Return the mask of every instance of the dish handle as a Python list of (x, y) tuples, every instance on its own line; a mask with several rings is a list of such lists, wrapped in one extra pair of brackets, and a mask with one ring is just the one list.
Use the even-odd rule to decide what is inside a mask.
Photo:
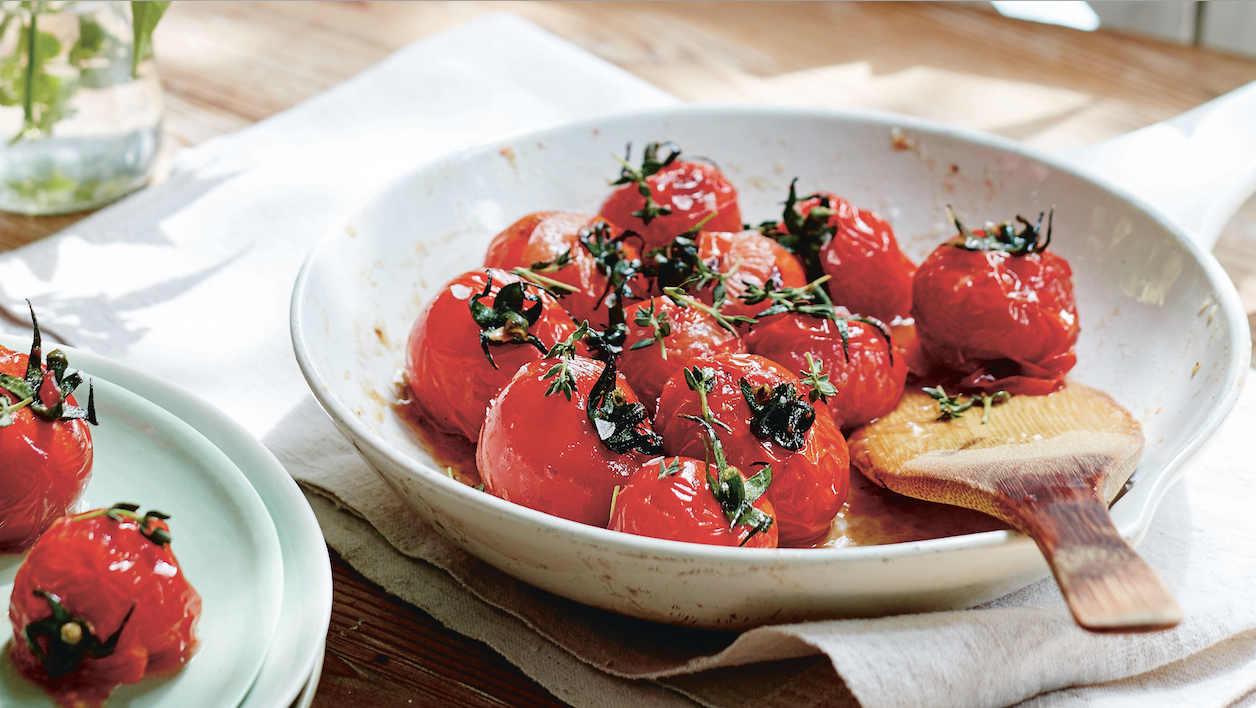
[(1211, 250), (1226, 223), (1256, 189), (1256, 81), (1242, 87), (1169, 120), (1093, 145), (1059, 152), (1059, 156), (1098, 179), (1123, 187), (1162, 212), (1204, 250)]

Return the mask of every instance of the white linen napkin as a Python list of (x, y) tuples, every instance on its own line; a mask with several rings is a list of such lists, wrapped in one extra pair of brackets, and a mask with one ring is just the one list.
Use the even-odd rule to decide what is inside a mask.
[(1187, 613), (1186, 623), (1169, 633), (1135, 636), (1092, 636), (1074, 627), (1052, 583), (1044, 582), (978, 610), (866, 620), (809, 623), (729, 635), (655, 625), (590, 609), (529, 587), (465, 554), (411, 514), (341, 437), (313, 400), (292, 356), (286, 316), (292, 284), (307, 251), (335, 217), (390, 178), (427, 159), (497, 133), (627, 108), (668, 105), (676, 99), (516, 18), (502, 14), (417, 42), (352, 80), (279, 116), (180, 153), (169, 180), (106, 209), (52, 237), (0, 257), (0, 306), (12, 322), (0, 321), (4, 331), (26, 331), (25, 297), (34, 302), (48, 337), (117, 359), (181, 386), (224, 410), (260, 438), (309, 491), (330, 545), (367, 576), (461, 632), (485, 641), (565, 701), (577, 706), (671, 706), (698, 701), (709, 706), (942, 705), (1001, 706), (1032, 698), (1032, 705), (1129, 705), (1189, 698), (1191, 705), (1223, 707), (1256, 687), (1256, 608), (1248, 601), (1256, 576), (1246, 543), (1256, 535), (1256, 517), (1245, 507), (1256, 491), (1242, 464), (1250, 455), (1244, 435), (1256, 422), (1256, 394), (1246, 393), (1216, 442), (1169, 495), (1139, 551), (1165, 576)]

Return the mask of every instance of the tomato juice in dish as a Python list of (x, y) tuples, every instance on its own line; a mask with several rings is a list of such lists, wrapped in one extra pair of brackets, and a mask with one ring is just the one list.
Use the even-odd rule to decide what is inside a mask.
[(900, 498), (852, 472), (844, 435), (894, 410), (906, 387), (929, 390), (942, 417), (998, 415), (998, 404), (1013, 395), (1043, 395), (1063, 387), (1079, 329), (1068, 264), (1049, 249), (1052, 220), (1006, 222), (970, 232), (952, 215), (958, 235), (939, 246), (919, 268), (901, 252), (889, 222), (831, 192), (799, 193), (791, 181), (779, 219), (742, 225), (736, 189), (712, 163), (682, 159), (679, 146), (650, 143), (638, 167), (620, 158), (622, 168), (596, 218), (576, 212), (540, 211), (523, 216), (492, 239), (484, 267), (458, 276), (418, 316), (407, 347), (407, 370), (394, 407), (451, 477), (512, 502), (587, 524), (643, 535), (721, 545), (831, 547), (907, 542), (1005, 528), (993, 518), (964, 509)]

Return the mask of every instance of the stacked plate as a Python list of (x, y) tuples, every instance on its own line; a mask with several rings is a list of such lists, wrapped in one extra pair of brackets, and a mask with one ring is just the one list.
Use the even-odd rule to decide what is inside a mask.
[[(203, 613), (197, 630), (201, 648), (182, 671), (117, 689), (107, 706), (198, 708), (278, 708), (310, 705), (320, 674), (332, 600), (330, 563), (318, 523), (299, 488), (270, 452), (240, 426), (204, 402), (161, 381), (88, 353), (66, 349), (70, 363), (93, 379), (100, 425), (92, 430), (95, 456), (92, 478), (85, 494), (86, 508), (107, 507), (116, 502), (130, 502), (171, 515), (172, 546), (189, 581), (203, 597)], [(0, 708), (36, 706), (54, 708), (55, 701), (15, 672), (7, 647), (13, 636), (4, 611), (0, 616)], [(0, 556), (0, 598), (6, 607), (21, 557)], [(23, 352), (29, 348), (30, 339), (0, 335), (0, 345)]]

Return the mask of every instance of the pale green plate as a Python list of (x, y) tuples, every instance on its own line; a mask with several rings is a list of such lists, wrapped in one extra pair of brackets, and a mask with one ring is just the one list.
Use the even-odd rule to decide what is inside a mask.
[[(283, 598), (283, 562), (277, 532), (265, 505), (237, 466), (197, 431), (167, 411), (122, 388), (97, 378), (94, 382), (100, 425), (92, 429), (95, 452), (94, 472), (85, 496), (88, 509), (109, 506), (116, 502), (129, 502), (170, 514), (174, 550), (187, 577), (203, 598), (203, 613), (198, 627), (199, 651), (181, 671), (117, 689), (106, 707), (220, 708), (239, 705), (258, 675), (274, 634)], [(0, 622), (0, 708), (26, 706), (53, 708), (55, 704), (45, 693), (15, 673), (9, 654), (12, 633), (5, 611)], [(0, 557), (0, 598), (5, 608), (21, 557)]]

